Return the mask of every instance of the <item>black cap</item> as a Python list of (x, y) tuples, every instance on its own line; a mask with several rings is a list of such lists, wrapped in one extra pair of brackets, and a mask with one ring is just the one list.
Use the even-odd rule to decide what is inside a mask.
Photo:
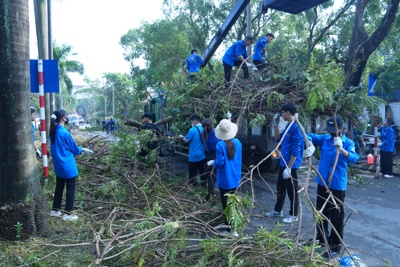
[(153, 116), (152, 115), (151, 113), (147, 112), (146, 112), (142, 115), (142, 119), (145, 118), (149, 118), (151, 120)]
[(252, 43), (254, 40), (253, 36), (249, 35), (248, 36), (247, 35), (245, 39), (248, 40), (250, 40)]
[(193, 113), (190, 117), (190, 121), (197, 120), (195, 121), (200, 121), (200, 115), (196, 113)]
[[(336, 133), (336, 131), (335, 122), (333, 117), (332, 117), (327, 120), (327, 125), (325, 129), (328, 133)], [(343, 121), (341, 117), (341, 116), (337, 115), (336, 118), (337, 130), (339, 130), (343, 129)]]
[(35, 109), (33, 108), (31, 108), (31, 114), (36, 113)]
[(191, 52), (192, 55), (195, 51), (197, 53), (199, 52), (195, 49), (192, 49)]

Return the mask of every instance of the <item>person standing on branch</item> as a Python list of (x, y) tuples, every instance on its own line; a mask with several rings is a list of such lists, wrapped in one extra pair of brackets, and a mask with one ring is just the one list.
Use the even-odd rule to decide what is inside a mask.
[(71, 213), (74, 208), (74, 201), (76, 182), (76, 178), (78, 175), (78, 170), (74, 156), (82, 153), (83, 152), (91, 154), (94, 152), (89, 149), (77, 146), (70, 134), (64, 126), (68, 123), (69, 119), (65, 110), (55, 110), (51, 116), (51, 123), (49, 136), (50, 136), (52, 160), (56, 176), (56, 186), (54, 196), (52, 209), (50, 212), (50, 216), (54, 216), (58, 217), (61, 216), (61, 207), (64, 188), (66, 186), (66, 194), (65, 213), (62, 219), (65, 221), (74, 221), (78, 219), (77, 215)]
[(266, 49), (268, 44), (271, 43), (274, 38), (274, 36), (272, 33), (268, 33), (263, 37), (258, 40), (254, 47), (254, 53), (252, 58), (254, 64), (257, 68), (259, 72), (260, 71), (265, 68), (267, 64), (265, 60), (269, 62)]
[(204, 63), (203, 59), (199, 56), (197, 51), (196, 49), (192, 49), (191, 51), (191, 55), (186, 59), (186, 69), (189, 73), (187, 79), (187, 86), (190, 82), (190, 80), (193, 80), (198, 72), (200, 72), (201, 67)]
[(203, 130), (202, 124), (200, 122), (200, 114), (195, 113), (190, 116), (191, 128), (188, 132), (185, 137), (180, 136), (184, 142), (189, 144), (189, 184), (197, 185), (197, 180), (196, 178), (198, 173), (200, 174), (202, 182), (200, 183), (204, 186), (206, 185), (205, 168), (207, 163), (206, 158), (204, 144), (202, 136)]
[(278, 126), (280, 121), (279, 114), (276, 114), (274, 118), (274, 123), (275, 141), (279, 143), (282, 139), (281, 148), (280, 166), (279, 168), (277, 184), (277, 198), (274, 210), (270, 211), (265, 214), (266, 217), (283, 217), (283, 213), (282, 211), (287, 192), (290, 202), (289, 216), (281, 222), (289, 224), (298, 221), (298, 211), (299, 201), (297, 172), (302, 161), (304, 148), (304, 139), (298, 125), (295, 121), (295, 115), (297, 111), (297, 108), (295, 104), (291, 102), (287, 102), (281, 106), (280, 112), (283, 119), (288, 122), (284, 130), (280, 134)]
[[(216, 146), (216, 158), (207, 162), (207, 166), (214, 166), (217, 170), (217, 176), (216, 183), (219, 188), (222, 206), (224, 213), (228, 205), (228, 196), (225, 194), (235, 194), (236, 191), (240, 184), (241, 178), (242, 154), (242, 145), (240, 141), (235, 138), (238, 130), (238, 126), (227, 119), (222, 119), (215, 130), (216, 137), (222, 141), (218, 142)], [(234, 231), (230, 234), (234, 236), (238, 236), (238, 232)], [(225, 218), (225, 224), (229, 226), (229, 222)]]
[(158, 126), (152, 122), (152, 117), (153, 117), (151, 113), (146, 112), (142, 116), (142, 123), (141, 130), (150, 130), (151, 132), (150, 138), (154, 140), (149, 141), (146, 145), (146, 147), (141, 149), (139, 153), (139, 158), (147, 163), (151, 168), (153, 164), (157, 175), (160, 177), (160, 170), (159, 165), (157, 161), (157, 152), (155, 155), (156, 159), (153, 161), (152, 159), (148, 158), (147, 158), (149, 153), (154, 150), (157, 150), (158, 146), (158, 141), (153, 139), (157, 138), (157, 139), (162, 137), (162, 135)]
[(244, 74), (245, 84), (248, 84), (249, 78), (249, 74), (248, 67), (254, 67), (247, 58), (248, 58), (247, 49), (246, 51), (247, 46), (251, 46), (253, 42), (253, 36), (246, 36), (245, 40), (241, 40), (236, 42), (231, 46), (227, 50), (222, 59), (224, 68), (224, 74), (225, 88), (230, 84), (231, 73), (233, 66), (240, 66)]
[[(340, 115), (328, 119), (326, 130), (327, 134), (307, 134), (310, 146), (307, 150), (313, 149), (312, 154), (316, 146), (320, 147), (320, 158), (318, 170), (321, 176), (317, 175), (316, 180), (317, 184), (317, 191), (316, 210), (321, 212), (326, 217), (321, 223), (317, 223), (317, 233), (316, 240), (323, 244), (327, 241), (327, 250), (324, 254), (325, 257), (334, 257), (340, 254), (341, 246), (341, 240), (343, 240), (344, 220), (344, 201), (346, 193), (347, 181), (347, 169), (349, 163), (356, 163), (359, 157), (355, 150), (354, 142), (343, 134), (343, 121)], [(332, 228), (329, 233), (328, 219), (336, 232)], [(333, 170), (335, 160), (339, 152), (335, 169)], [(336, 201), (329, 199), (331, 192)]]
[(384, 177), (387, 178), (393, 178), (393, 157), (395, 138), (395, 134), (393, 128), (390, 126), (393, 125), (393, 119), (391, 118), (387, 118), (384, 122), (380, 135), (380, 141), (381, 141), (378, 145), (380, 149), (380, 159), (381, 171)]

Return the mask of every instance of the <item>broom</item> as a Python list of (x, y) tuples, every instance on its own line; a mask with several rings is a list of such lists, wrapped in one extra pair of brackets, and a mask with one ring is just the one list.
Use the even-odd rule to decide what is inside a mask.
[(375, 179), (379, 179), (380, 173), (380, 155), (379, 146), (377, 149), (377, 154), (376, 169), (374, 176)]

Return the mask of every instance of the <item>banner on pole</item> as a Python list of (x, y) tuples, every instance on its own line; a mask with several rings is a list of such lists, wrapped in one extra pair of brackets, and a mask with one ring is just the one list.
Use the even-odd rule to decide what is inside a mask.
[[(44, 86), (44, 93), (59, 93), (59, 83), (58, 64), (58, 60), (43, 60), (43, 64)], [(30, 83), (31, 93), (39, 93), (38, 78), (38, 60), (30, 60)]]

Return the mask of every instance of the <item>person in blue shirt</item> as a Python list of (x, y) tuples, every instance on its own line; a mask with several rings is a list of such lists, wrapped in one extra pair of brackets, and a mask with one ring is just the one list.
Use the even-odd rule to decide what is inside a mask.
[(245, 84), (247, 84), (249, 79), (249, 73), (248, 68), (252, 64), (247, 60), (248, 56), (246, 48), (253, 43), (253, 36), (246, 36), (245, 40), (241, 40), (236, 42), (231, 46), (228, 49), (225, 53), (222, 59), (223, 63), (224, 70), (224, 74), (225, 88), (230, 83), (231, 73), (233, 66), (240, 66), (244, 74)]
[(203, 59), (199, 56), (197, 51), (196, 49), (192, 49), (191, 51), (191, 55), (186, 59), (186, 69), (189, 73), (188, 77), (187, 78), (187, 84), (191, 83), (190, 82), (190, 80), (193, 80), (195, 76), (196, 73), (200, 72), (200, 70), (202, 66), (204, 63)]
[[(321, 223), (317, 223), (317, 234), (316, 238), (322, 245), (326, 241), (329, 246), (324, 254), (327, 257), (334, 257), (340, 254), (341, 246), (341, 240), (343, 240), (344, 220), (344, 201), (346, 193), (347, 183), (348, 178), (347, 173), (348, 164), (357, 162), (359, 156), (355, 151), (355, 147), (354, 142), (343, 134), (343, 119), (339, 116), (335, 116), (327, 120), (326, 134), (307, 134), (307, 137), (310, 142), (310, 146), (307, 150), (315, 146), (320, 147), (320, 158), (318, 170), (321, 176), (317, 175), (316, 179), (317, 185), (317, 192), (316, 209), (321, 212), (326, 218)], [(328, 219), (339, 235), (339, 236), (332, 230), (329, 232), (328, 225)], [(339, 153), (338, 159), (333, 174), (331, 174), (337, 153)], [(331, 192), (336, 201), (334, 203), (331, 199), (326, 202)]]
[(112, 135), (113, 131), (114, 133), (115, 127), (115, 120), (114, 122), (113, 118), (110, 118), (109, 122), (108, 120), (109, 129)]
[(65, 110), (55, 110), (51, 116), (51, 122), (49, 135), (50, 137), (52, 161), (53, 163), (56, 176), (56, 186), (54, 196), (52, 209), (50, 212), (50, 216), (61, 216), (61, 207), (64, 188), (66, 186), (66, 194), (65, 213), (62, 219), (66, 221), (73, 221), (78, 219), (77, 215), (71, 213), (74, 208), (74, 201), (76, 182), (76, 178), (78, 175), (78, 170), (74, 156), (83, 153), (81, 152), (89, 153), (93, 153), (91, 150), (77, 146), (70, 134), (64, 126), (68, 123), (68, 116)]
[(189, 145), (189, 181), (188, 179), (189, 184), (197, 185), (197, 180), (196, 178), (198, 173), (200, 174), (202, 186), (206, 186), (206, 182), (207, 178), (204, 174), (205, 174), (206, 164), (207, 163), (206, 159), (204, 143), (202, 138), (203, 128), (200, 122), (200, 115), (194, 112), (190, 117), (192, 127), (188, 132), (185, 137), (182, 138), (183, 142), (188, 143)]
[(36, 136), (35, 131), (36, 117), (36, 113), (35, 109), (31, 108), (31, 119), (32, 123), (31, 124), (32, 134), (34, 149), (35, 147), (36, 156), (40, 158), (41, 157), (41, 153), (36, 144)]
[(289, 217), (283, 219), (282, 223), (292, 223), (298, 221), (298, 211), (299, 201), (297, 172), (302, 161), (304, 149), (304, 139), (298, 125), (295, 121), (295, 115), (297, 111), (297, 108), (295, 104), (291, 102), (286, 102), (281, 107), (280, 112), (283, 119), (288, 122), (284, 130), (280, 134), (278, 126), (280, 120), (279, 115), (275, 115), (274, 122), (275, 141), (280, 142), (282, 139), (281, 148), (280, 166), (279, 168), (277, 184), (277, 198), (275, 206), (273, 210), (265, 214), (268, 217), (283, 217), (283, 213), (282, 211), (286, 196), (286, 191), (290, 201)]
[(253, 63), (257, 68), (260, 71), (266, 67), (267, 65), (265, 61), (266, 60), (269, 62), (267, 55), (266, 49), (268, 44), (271, 43), (274, 38), (274, 36), (272, 33), (268, 33), (268, 34), (257, 41), (254, 47), (254, 53), (252, 59), (253, 59)]
[[(203, 140), (205, 140), (205, 146), (206, 158), (207, 162), (211, 160), (215, 160), (216, 156), (216, 147), (217, 143), (222, 141), (215, 136), (215, 131), (213, 127), (213, 123), (210, 118), (206, 118), (202, 121), (202, 125), (204, 129), (203, 134)], [(212, 166), (208, 166), (206, 170), (207, 179), (208, 191), (206, 198), (207, 202), (209, 200), (211, 196), (214, 196), (214, 184), (215, 176), (212, 172), (213, 170)]]
[(384, 124), (381, 130), (380, 137), (380, 142), (378, 145), (380, 148), (380, 160), (381, 172), (385, 178), (392, 178), (393, 176), (393, 157), (395, 138), (395, 134), (393, 128), (390, 126), (393, 125), (393, 119), (391, 118), (387, 118), (384, 122)]
[[(238, 130), (238, 126), (227, 119), (222, 119), (215, 130), (216, 137), (222, 141), (218, 142), (216, 146), (216, 158), (207, 162), (207, 166), (213, 166), (217, 171), (216, 183), (219, 188), (222, 205), (224, 212), (227, 206), (227, 202), (228, 198), (226, 194), (234, 194), (239, 186), (240, 184), (242, 174), (241, 170), (242, 162), (242, 143), (235, 137)], [(234, 236), (239, 236), (235, 230), (232, 234)], [(229, 224), (225, 218), (225, 225)]]

